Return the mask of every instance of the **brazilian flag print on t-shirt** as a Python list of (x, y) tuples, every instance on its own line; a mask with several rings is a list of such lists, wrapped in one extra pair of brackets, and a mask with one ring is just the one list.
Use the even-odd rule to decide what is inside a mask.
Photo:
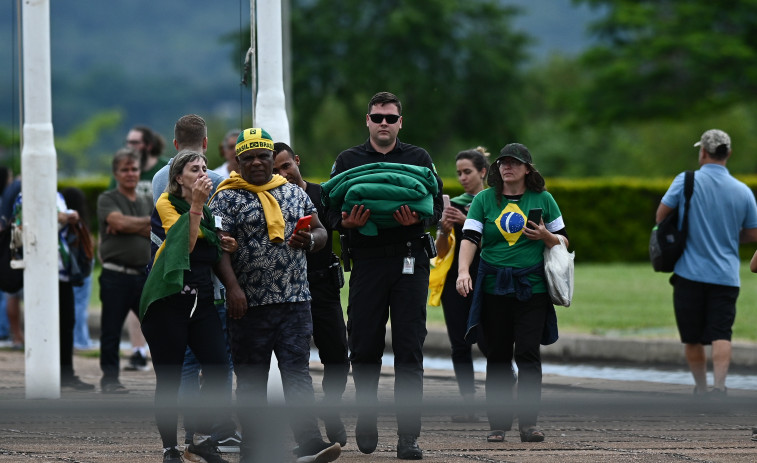
[(522, 231), (526, 223), (527, 217), (515, 203), (509, 203), (502, 211), (500, 215), (494, 222), (502, 235), (509, 244), (511, 246), (515, 244), (522, 234)]
[[(492, 187), (475, 196), (466, 219), (480, 221), (482, 228), (482, 245), (481, 258), (489, 264), (499, 267), (528, 268), (542, 261), (544, 245), (541, 240), (530, 240), (523, 233), (523, 229), (526, 225), (527, 214), (530, 209), (539, 208), (543, 209), (543, 220), (548, 229), (553, 232), (558, 228), (563, 228), (561, 213), (553, 197), (547, 191), (536, 193), (528, 190), (517, 200), (510, 200), (496, 192)], [(541, 278), (537, 276), (529, 277), (534, 287), (535, 292), (545, 292), (546, 289)], [(485, 285), (487, 292), (491, 292), (493, 282), (488, 278)]]

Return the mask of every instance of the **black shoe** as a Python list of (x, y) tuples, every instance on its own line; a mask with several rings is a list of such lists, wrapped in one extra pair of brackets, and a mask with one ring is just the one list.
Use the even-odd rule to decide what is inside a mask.
[(360, 451), (365, 454), (370, 454), (374, 452), (378, 443), (377, 418), (374, 416), (367, 417), (359, 415), (357, 421), (355, 432), (356, 443)]
[(334, 443), (338, 443), (343, 448), (347, 442), (347, 434), (344, 425), (339, 416), (331, 416), (333, 417), (324, 418), (326, 433), (329, 442)]
[(103, 394), (125, 394), (129, 393), (129, 390), (123, 386), (120, 382), (116, 381), (101, 383), (101, 390)]
[(409, 434), (399, 435), (397, 447), (397, 458), (405, 460), (419, 460), (423, 458), (423, 453), (417, 443), (417, 437)]
[(147, 364), (147, 359), (138, 351), (136, 351), (130, 356), (128, 364), (124, 368), (125, 370), (136, 371), (149, 371), (150, 368)]
[(298, 447), (296, 451), (297, 458), (296, 463), (327, 463), (335, 460), (341, 455), (341, 446), (337, 443), (327, 443), (319, 439), (315, 439)]
[[(190, 444), (185, 450), (184, 457), (189, 461), (203, 461), (207, 463), (229, 463), (228, 461), (222, 458), (214, 444), (210, 439), (207, 439), (199, 444)], [(195, 458), (199, 456), (202, 460)]]
[(175, 446), (163, 452), (163, 463), (182, 463), (184, 461), (180, 452)]
[(95, 389), (94, 385), (86, 383), (82, 381), (76, 376), (72, 376), (70, 377), (61, 379), (61, 390), (82, 391), (91, 391)]

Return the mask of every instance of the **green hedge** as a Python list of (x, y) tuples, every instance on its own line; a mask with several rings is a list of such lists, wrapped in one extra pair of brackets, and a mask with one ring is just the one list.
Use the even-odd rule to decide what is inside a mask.
[(98, 196), (108, 188), (110, 180), (110, 177), (91, 177), (93, 178), (82, 179), (70, 178), (64, 179), (60, 179), (58, 183), (58, 192), (69, 187), (75, 187), (81, 189), (84, 193), (87, 199), (87, 205), (89, 216), (89, 222), (90, 230), (97, 235), (98, 227), (96, 214), (97, 200)]
[[(672, 178), (662, 179), (616, 178), (599, 178), (595, 179), (546, 179), (547, 187), (560, 206), (570, 237), (571, 249), (575, 250), (577, 261), (610, 262), (648, 261), (649, 234), (654, 224), (654, 216), (660, 200), (672, 181)], [(92, 231), (98, 231), (95, 217), (97, 196), (108, 187), (109, 178), (78, 181), (74, 179), (59, 182), (59, 188), (74, 186), (81, 188), (87, 196), (90, 209)], [(463, 192), (456, 178), (443, 178), (445, 193), (453, 197)], [(749, 259), (757, 248), (757, 244), (751, 243), (741, 247), (741, 259)], [(757, 190), (757, 176), (739, 176), (753, 191)], [(313, 179), (310, 181), (324, 181), (324, 179)], [(339, 246), (336, 239), (335, 247)]]

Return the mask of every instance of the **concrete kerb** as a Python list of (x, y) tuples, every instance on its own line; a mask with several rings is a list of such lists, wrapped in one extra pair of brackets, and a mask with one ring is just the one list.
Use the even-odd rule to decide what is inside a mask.
[[(563, 334), (555, 344), (542, 347), (542, 355), (545, 360), (575, 363), (582, 362), (601, 363), (605, 362), (645, 365), (670, 366), (681, 366), (686, 364), (683, 345), (676, 339), (652, 339), (612, 337), (593, 335)], [(733, 343), (731, 367), (735, 370), (757, 367), (757, 343), (738, 341)], [(425, 354), (446, 357), (450, 355), (451, 348), (445, 328), (441, 326), (429, 326), (424, 348)], [(92, 312), (89, 316), (90, 337), (98, 340), (100, 331), (100, 312)], [(387, 350), (391, 348), (391, 330), (388, 326), (386, 337)], [(129, 339), (124, 329), (124, 340)], [(474, 348), (475, 355), (481, 354)]]

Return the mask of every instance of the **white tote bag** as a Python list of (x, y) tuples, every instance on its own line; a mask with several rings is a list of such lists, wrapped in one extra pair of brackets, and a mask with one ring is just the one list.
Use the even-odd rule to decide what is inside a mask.
[(565, 243), (566, 239), (561, 235), (556, 235), (561, 243), (550, 248), (545, 247), (544, 252), (544, 265), (548, 290), (553, 304), (568, 307), (570, 306), (573, 294), (574, 284), (574, 262), (575, 252), (569, 252)]

